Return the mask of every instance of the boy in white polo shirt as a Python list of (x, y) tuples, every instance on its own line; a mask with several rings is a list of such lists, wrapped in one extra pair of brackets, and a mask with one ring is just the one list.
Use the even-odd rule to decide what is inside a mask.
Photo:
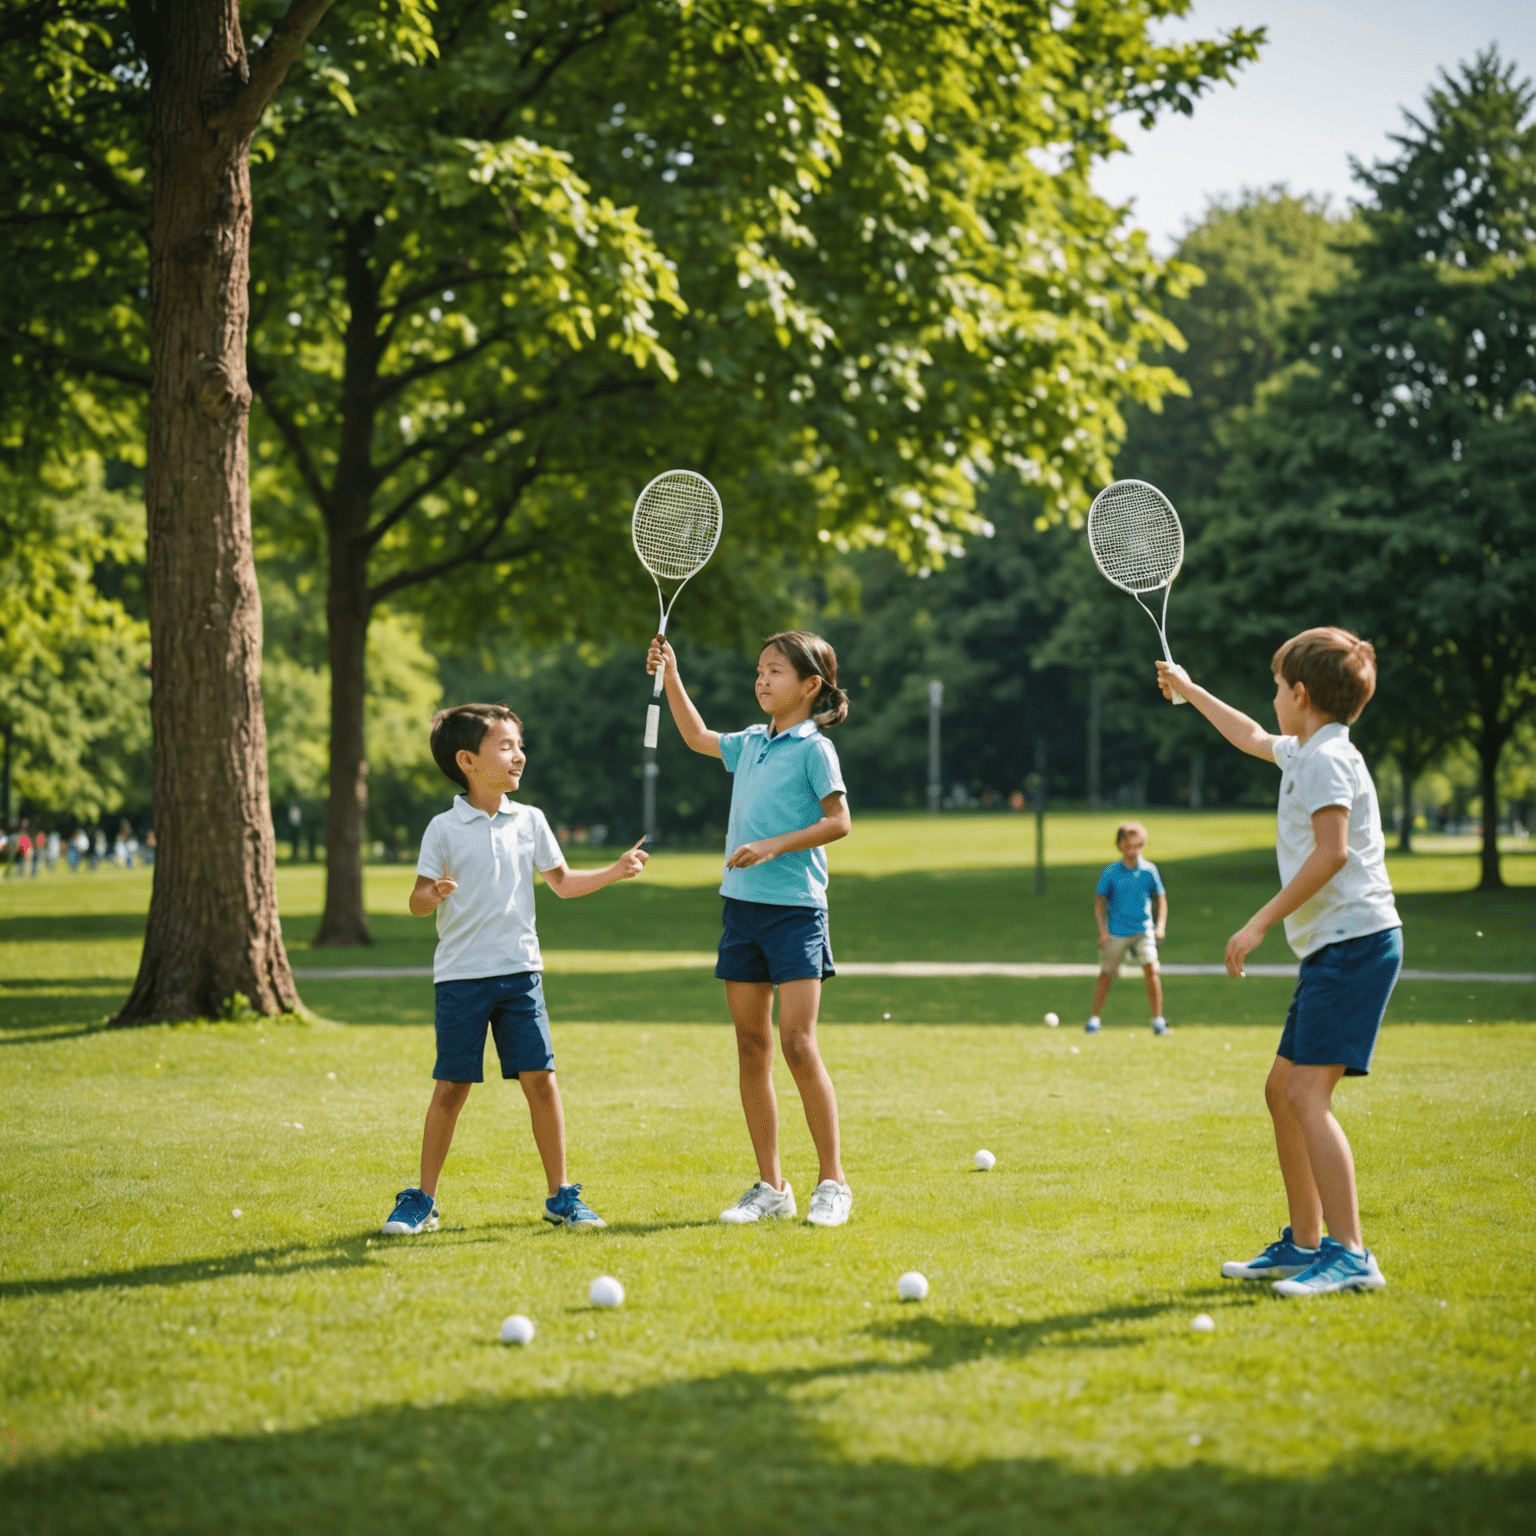
[(1385, 845), (1373, 781), (1347, 730), (1375, 692), (1375, 652), (1370, 643), (1340, 628), (1315, 628), (1283, 643), (1272, 658), (1279, 737), (1213, 696), (1167, 662), (1157, 663), (1163, 694), (1182, 693), (1234, 745), (1281, 768), (1276, 851), (1284, 888), (1227, 941), (1226, 968), (1235, 977), (1273, 924), (1283, 918), (1288, 941), (1303, 963), (1266, 1090), (1291, 1223), (1256, 1259), (1223, 1264), (1225, 1278), (1270, 1279), (1279, 1294), (1294, 1296), (1383, 1287), (1385, 1278), (1361, 1239), (1353, 1159), (1348, 1140), (1331, 1110), (1331, 1095), (1341, 1077), (1368, 1075), (1382, 1018), (1402, 965), (1402, 931), (1384, 861)]
[(422, 842), (409, 910), (419, 916), (438, 911), (438, 943), (434, 959), (436, 1051), (435, 1085), (423, 1132), (420, 1186), (402, 1191), (382, 1232), (407, 1235), (438, 1228), (435, 1192), (460, 1112), (474, 1083), (482, 1081), (487, 1028), (494, 1038), (504, 1078), (518, 1078), (529, 1107), (533, 1133), (549, 1186), (543, 1217), (553, 1224), (585, 1230), (606, 1225), (580, 1198), (581, 1185), (566, 1183), (563, 1110), (557, 1086), (536, 931), (533, 870), (540, 869), (549, 888), (563, 898), (582, 896), (642, 872), (648, 858), (638, 844), (605, 870), (571, 872), (542, 812), (506, 798), (517, 791), (526, 762), (519, 718), (505, 705), (469, 704), (440, 712), (431, 723), (431, 751), (441, 770), (466, 791), (429, 824)]

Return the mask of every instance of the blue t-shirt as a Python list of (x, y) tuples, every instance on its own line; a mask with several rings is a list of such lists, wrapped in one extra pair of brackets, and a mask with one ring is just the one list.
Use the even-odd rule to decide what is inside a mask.
[(1136, 868), (1129, 870), (1121, 859), (1109, 864), (1102, 873), (1096, 887), (1096, 895), (1107, 898), (1107, 923), (1111, 936), (1120, 937), (1154, 933), (1153, 896), (1164, 895), (1164, 887), (1156, 866), (1144, 858), (1139, 858)]
[[(822, 818), (822, 798), (845, 790), (835, 747), (809, 719), (773, 737), (764, 723), (720, 737), (722, 761), (734, 778), (727, 837), (726, 859), (741, 844), (800, 830)], [(726, 897), (775, 905), (826, 908), (829, 875), (825, 847), (783, 853), (776, 858), (745, 869), (725, 869), (720, 891)]]

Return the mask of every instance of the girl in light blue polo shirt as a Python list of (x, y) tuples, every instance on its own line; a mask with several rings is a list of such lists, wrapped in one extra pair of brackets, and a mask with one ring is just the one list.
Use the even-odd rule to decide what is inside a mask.
[(741, 1095), (760, 1178), (720, 1219), (733, 1225), (796, 1216), (797, 1204), (779, 1163), (777, 1106), (772, 1077), (774, 987), (778, 987), (780, 1044), (800, 1094), (821, 1167), (806, 1219), (817, 1226), (840, 1226), (850, 1217), (852, 1197), (841, 1167), (836, 1095), (817, 1048), (816, 1027), (823, 978), (835, 974), (828, 927), (826, 845), (849, 834), (850, 817), (836, 750), (822, 733), (846, 719), (848, 699), (838, 685), (834, 648), (809, 631), (789, 631), (765, 640), (757, 664), (756, 696), (772, 723), (725, 735), (707, 728), (680, 680), (675, 653), (662, 636), (653, 641), (646, 666), (651, 674), (664, 662), (666, 691), (674, 720), (691, 750), (720, 758), (734, 777), (723, 882), (723, 931), (715, 975), (724, 980), (737, 1038)]

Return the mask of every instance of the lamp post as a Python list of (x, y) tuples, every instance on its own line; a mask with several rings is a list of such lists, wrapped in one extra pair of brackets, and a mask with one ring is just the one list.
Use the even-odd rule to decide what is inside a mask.
[(940, 732), (940, 720), (944, 691), (943, 680), (931, 679), (927, 686), (929, 713), (928, 756), (928, 809), (930, 814), (938, 814), (941, 805), (942, 789)]
[(1034, 811), (1036, 824), (1034, 890), (1036, 895), (1044, 895), (1046, 890), (1045, 855), (1045, 829), (1047, 748), (1044, 736), (1036, 736), (1036, 768), (1025, 779), (1025, 792)]

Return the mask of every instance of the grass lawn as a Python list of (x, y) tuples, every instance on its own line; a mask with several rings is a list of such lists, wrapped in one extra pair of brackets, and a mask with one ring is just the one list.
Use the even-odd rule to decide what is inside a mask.
[[(149, 883), (138, 871), (0, 883), (0, 1508), (5, 1532), (212, 1531), (1043, 1532), (1517, 1531), (1536, 1521), (1536, 1235), (1530, 1219), (1535, 1172), (1536, 988), (1420, 983), (1398, 989), (1371, 1077), (1338, 1095), (1360, 1164), (1366, 1232), (1390, 1281), (1385, 1292), (1296, 1305), (1215, 1277), (1220, 1260), (1256, 1252), (1285, 1213), (1259, 1094), (1289, 987), (1283, 982), (1171, 979), (1172, 1037), (1152, 1039), (1136, 984), (1117, 987), (1104, 1037), (1010, 1025), (1084, 1010), (1087, 982), (837, 980), (828, 986), (823, 1048), (839, 1089), (856, 1214), (847, 1229), (724, 1229), (712, 1218), (752, 1177), (718, 984), (676, 960), (713, 947), (714, 859), (661, 854), (644, 881), (571, 904), (539, 896), (574, 1173), (611, 1229), (578, 1237), (538, 1221), (541, 1183), (517, 1088), (493, 1080), (471, 1098), (444, 1181), (442, 1232), (393, 1242), (374, 1233), (414, 1166), (432, 1056), (427, 981), (306, 981), (317, 1020), (102, 1030), (131, 979)], [(840, 959), (1090, 959), (1091, 891), (1113, 817), (1055, 817), (1047, 896), (1031, 894), (1032, 824), (1004, 818), (868, 818), (833, 858), (833, 940)], [(1168, 959), (1217, 959), (1226, 935), (1273, 889), (1272, 822), (1260, 816), (1147, 815), (1173, 904)], [(1468, 893), (1475, 861), (1460, 851), (1394, 861), (1411, 965), (1531, 969), (1536, 857), (1507, 857), (1508, 893)], [(296, 966), (424, 964), (432, 928), (401, 914), (408, 870), (369, 870), (377, 945), (363, 955), (305, 948), (321, 892), (314, 870), (279, 873)], [(781, 1084), (787, 1170), (805, 1204), (815, 1167), (788, 1075)], [(585, 1288), (601, 1272), (622, 1278), (630, 1297), (618, 1313), (589, 1308)], [(496, 1344), (496, 1325), (517, 1310), (539, 1325), (526, 1351)], [(926, 1304), (897, 1303), (895, 1277), (915, 1267), (933, 1282)], [(969, 1170), (981, 1145), (998, 1154), (991, 1174)]]

